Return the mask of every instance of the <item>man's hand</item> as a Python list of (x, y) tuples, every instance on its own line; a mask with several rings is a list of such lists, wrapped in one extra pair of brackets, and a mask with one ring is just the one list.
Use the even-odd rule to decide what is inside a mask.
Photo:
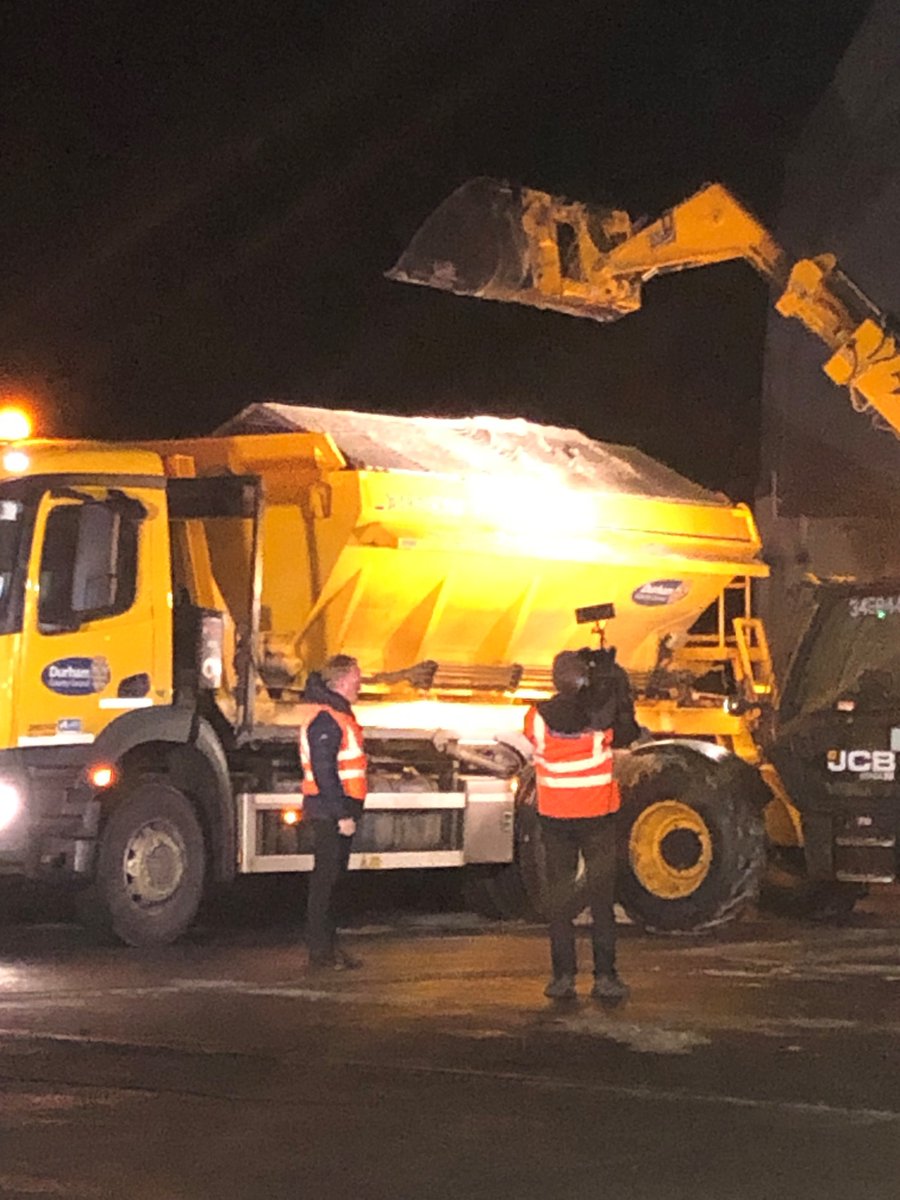
[(341, 836), (347, 837), (351, 837), (355, 834), (357, 823), (355, 819), (351, 817), (346, 817), (338, 820), (338, 829)]

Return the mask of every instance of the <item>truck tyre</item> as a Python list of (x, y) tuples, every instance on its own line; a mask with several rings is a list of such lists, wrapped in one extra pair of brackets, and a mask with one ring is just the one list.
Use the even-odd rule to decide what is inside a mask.
[(81, 916), (96, 932), (105, 932), (134, 947), (169, 944), (183, 934), (195, 918), (202, 896), (206, 869), (206, 852), (203, 834), (192, 805), (184, 794), (164, 779), (144, 776), (125, 794), (109, 816), (101, 833), (95, 882), (82, 899)]
[(527, 768), (520, 774), (515, 817), (514, 844), (514, 859), (513, 863), (490, 867), (470, 867), (463, 893), (466, 906), (491, 919), (521, 920), (543, 919), (545, 914), (546, 874), (544, 853), (537, 816), (535, 783), (533, 769)]
[(492, 920), (521, 920), (529, 914), (529, 904), (518, 868), (515, 864), (505, 864), (497, 866), (466, 867), (467, 874), (462, 891), (463, 901), (467, 909)]
[(715, 760), (691, 751), (664, 751), (627, 757), (621, 769), (622, 804), (619, 833), (619, 875), (617, 898), (630, 918), (645, 930), (664, 933), (692, 933), (710, 929), (734, 919), (757, 896), (765, 860), (762, 809), (768, 795), (756, 770), (735, 756)]
[[(526, 916), (544, 921), (547, 917), (549, 890), (547, 880), (546, 855), (537, 808), (536, 784), (533, 769), (529, 768), (521, 777), (517, 800), (515, 832), (516, 866), (525, 899)], [(576, 888), (584, 892), (583, 881), (576, 882)]]

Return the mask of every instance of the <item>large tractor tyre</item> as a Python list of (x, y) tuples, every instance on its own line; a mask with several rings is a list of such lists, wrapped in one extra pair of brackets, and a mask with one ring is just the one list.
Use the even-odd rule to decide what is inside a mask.
[(110, 814), (101, 832), (94, 885), (81, 897), (81, 919), (97, 933), (111, 935), (130, 946), (141, 947), (163, 945), (175, 941), (193, 923), (202, 897), (206, 872), (206, 850), (202, 831), (192, 805), (182, 792), (163, 779), (145, 776), (129, 789)]
[(673, 934), (705, 931), (731, 921), (757, 896), (766, 858), (762, 810), (768, 794), (756, 770), (736, 757), (714, 760), (690, 751), (669, 751), (630, 756), (621, 770), (622, 810), (619, 819), (619, 874), (617, 898), (630, 918), (647, 931)]
[(760, 891), (759, 903), (761, 908), (780, 916), (822, 923), (839, 923), (851, 914), (858, 900), (868, 894), (865, 884), (830, 880), (810, 880), (806, 875), (804, 855), (801, 848), (775, 848), (770, 854)]

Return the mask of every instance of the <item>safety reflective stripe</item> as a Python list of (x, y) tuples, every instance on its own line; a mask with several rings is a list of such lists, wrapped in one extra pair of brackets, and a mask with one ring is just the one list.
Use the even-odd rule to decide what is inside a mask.
[(566, 789), (603, 786), (611, 784), (613, 777), (611, 772), (604, 774), (584, 776), (577, 778), (555, 779), (542, 776), (540, 781), (542, 787)]
[(533, 758), (538, 789), (538, 811), (547, 816), (562, 818), (601, 816), (614, 812), (619, 808), (620, 798), (613, 774), (613, 755), (610, 747), (611, 735), (609, 731), (586, 731), (574, 735), (560, 734), (548, 729), (546, 723), (535, 707), (526, 716), (525, 731), (536, 748)]
[[(608, 766), (612, 761), (612, 755), (606, 744), (606, 734), (602, 731), (594, 731), (591, 736), (591, 748), (589, 752), (576, 758), (557, 759), (547, 756), (547, 726), (540, 714), (534, 713), (533, 728), (536, 744), (535, 760), (548, 774), (569, 775)], [(559, 749), (565, 749), (567, 744), (578, 739), (557, 735), (556, 741)], [(579, 739), (586, 739), (586, 735), (578, 735)]]
[(366, 759), (352, 723), (342, 724), (345, 744), (340, 748), (337, 756), (338, 774), (341, 781), (345, 784), (352, 780), (366, 779)]
[(550, 760), (545, 757), (541, 759), (545, 769), (552, 773), (561, 775), (572, 774), (603, 765), (612, 759), (611, 753), (604, 748), (599, 753), (595, 751), (589, 756), (575, 760)]
[(338, 762), (355, 761), (362, 759), (362, 752), (360, 748), (356, 747), (340, 749), (337, 755)]
[(336, 757), (337, 775), (346, 793), (354, 799), (364, 800), (367, 792), (367, 760), (362, 745), (361, 732), (353, 717), (332, 708), (328, 704), (303, 705), (299, 733), (299, 749), (303, 772), (302, 791), (304, 795), (317, 795), (319, 790), (313, 772), (308, 737), (308, 727), (319, 713), (326, 710), (338, 724), (342, 732), (342, 740)]

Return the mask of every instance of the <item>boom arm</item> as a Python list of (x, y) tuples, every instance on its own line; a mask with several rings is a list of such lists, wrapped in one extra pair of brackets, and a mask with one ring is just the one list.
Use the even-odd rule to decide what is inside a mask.
[(900, 352), (884, 317), (839, 270), (831, 254), (792, 263), (768, 231), (720, 184), (708, 185), (642, 229), (626, 213), (563, 200), (529, 188), (518, 190), (489, 179), (476, 179), (462, 186), (429, 217), (387, 277), (483, 298), (509, 301), (606, 322), (640, 309), (642, 285), (654, 275), (743, 258), (777, 288), (776, 311), (799, 321), (832, 351), (823, 368), (832, 381), (848, 389), (855, 408), (873, 410), (900, 436)]

